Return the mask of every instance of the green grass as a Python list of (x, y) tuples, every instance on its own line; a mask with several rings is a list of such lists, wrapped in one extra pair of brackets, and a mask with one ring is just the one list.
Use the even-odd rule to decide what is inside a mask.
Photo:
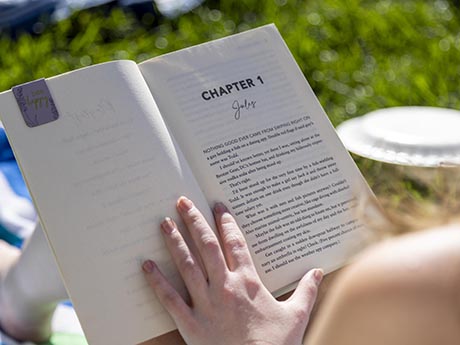
[(460, 12), (452, 3), (444, 1), (399, 1), (319, 0), (299, 1), (271, 0), (265, 1), (244, 0), (240, 1), (209, 1), (194, 11), (175, 20), (162, 19), (157, 27), (148, 24), (153, 21), (147, 16), (141, 21), (116, 9), (106, 15), (103, 11), (85, 11), (48, 28), (41, 36), (21, 35), (17, 41), (13, 41), (4, 35), (0, 40), (0, 90), (8, 89), (13, 85), (41, 77), (47, 77), (92, 64), (115, 59), (132, 59), (139, 62), (154, 56), (272, 22), (276, 23), (335, 126), (345, 119), (377, 108), (400, 105), (429, 105), (459, 108), (460, 102), (458, 82), (460, 74)]
[[(161, 54), (273, 22), (275, 22), (334, 125), (352, 117), (383, 107), (406, 105), (426, 105), (460, 109), (460, 12), (457, 1), (365, 0), (269, 0), (265, 1), (251, 0), (227, 1), (208, 1), (194, 11), (174, 20), (161, 19), (153, 25), (153, 17), (146, 15), (140, 20), (119, 10), (109, 11), (84, 11), (46, 29), (41, 36), (21, 35), (15, 42), (5, 35), (0, 38), (0, 90), (5, 90), (14, 85), (38, 78), (51, 76), (85, 66), (115, 59), (132, 59), (139, 62)], [(379, 188), (379, 167), (359, 160), (357, 161), (371, 184)], [(400, 188), (412, 191), (415, 196), (421, 194), (420, 189), (403, 180)]]

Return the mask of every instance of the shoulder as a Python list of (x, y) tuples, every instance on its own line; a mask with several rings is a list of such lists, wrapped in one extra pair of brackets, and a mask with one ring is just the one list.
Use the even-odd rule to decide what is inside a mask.
[[(460, 227), (456, 225), (408, 235), (386, 241), (371, 248), (358, 257), (355, 262), (342, 273), (332, 287), (311, 332), (317, 336), (323, 333), (314, 344), (334, 343), (339, 344), (405, 344), (409, 343), (426, 344), (445, 343), (443, 344), (457, 343), (460, 335)], [(329, 336), (323, 337), (328, 323)]]
[(359, 285), (356, 281), (357, 276), (367, 276), (371, 278), (364, 287), (374, 289), (378, 287), (386, 289), (388, 293), (408, 291), (424, 293), (429, 293), (432, 298), (442, 292), (443, 298), (455, 300), (460, 292), (460, 223), (441, 227), (393, 238), (383, 242), (367, 250), (357, 258), (355, 264), (351, 265), (348, 273), (355, 283)]

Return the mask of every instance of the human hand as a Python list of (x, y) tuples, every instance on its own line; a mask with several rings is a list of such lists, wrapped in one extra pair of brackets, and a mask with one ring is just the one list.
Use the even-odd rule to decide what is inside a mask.
[[(171, 285), (152, 261), (148, 259), (142, 266), (147, 280), (165, 309), (170, 313), (186, 343), (190, 345), (206, 345), (210, 344), (231, 345), (300, 345), (314, 304), (323, 273), (320, 269), (311, 270), (301, 280), (297, 288), (290, 298), (285, 301), (277, 301), (263, 285), (252, 262), (246, 242), (234, 219), (224, 205), (218, 202), (213, 210), (221, 241), (220, 242), (198, 209), (186, 197), (181, 197), (177, 204), (177, 208), (197, 247), (200, 258), (195, 257), (185, 242), (174, 221), (166, 217), (161, 226), (167, 246), (188, 290), (191, 300), (188, 304)], [(204, 265), (198, 264), (200, 259)]]

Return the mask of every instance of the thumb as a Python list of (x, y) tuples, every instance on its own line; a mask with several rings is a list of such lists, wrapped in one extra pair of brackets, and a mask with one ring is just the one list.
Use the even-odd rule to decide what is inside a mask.
[(294, 305), (300, 306), (310, 315), (316, 300), (319, 286), (323, 278), (324, 273), (322, 269), (312, 269), (305, 274), (300, 281), (296, 289), (288, 301), (294, 303)]

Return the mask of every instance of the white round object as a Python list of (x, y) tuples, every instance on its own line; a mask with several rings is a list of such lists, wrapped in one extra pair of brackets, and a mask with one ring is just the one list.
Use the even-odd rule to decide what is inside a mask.
[(337, 127), (338, 134), (347, 149), (356, 154), (371, 159), (396, 164), (429, 167), (460, 165), (460, 111), (451, 109), (431, 107), (400, 107), (388, 108), (374, 111), (363, 116), (345, 121)]

